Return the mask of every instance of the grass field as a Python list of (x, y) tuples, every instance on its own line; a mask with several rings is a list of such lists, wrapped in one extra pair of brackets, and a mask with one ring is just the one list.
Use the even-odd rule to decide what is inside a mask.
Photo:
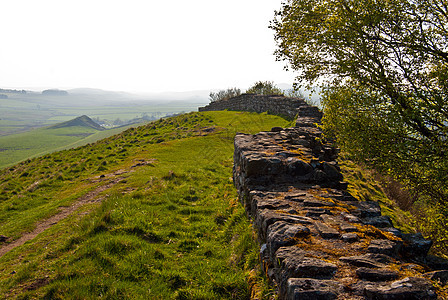
[(78, 117), (82, 115), (87, 115), (92, 118), (97, 118), (107, 123), (111, 124), (118, 119), (123, 122), (144, 116), (152, 117), (156, 119), (168, 115), (183, 112), (196, 111), (199, 106), (203, 106), (205, 103), (190, 101), (153, 101), (138, 99), (140, 100), (133, 99), (131, 96), (127, 97), (114, 93), (96, 95), (94, 94), (70, 94), (66, 96), (50, 96), (37, 93), (20, 94), (16, 93), (6, 93), (9, 99), (0, 99), (0, 136), (23, 132), (34, 128), (51, 125)]
[(187, 114), (131, 129), (92, 144), (31, 159), (3, 170), (0, 174), (0, 234), (8, 237), (6, 244), (14, 243), (27, 232), (33, 232), (48, 218), (84, 199), (86, 204), (67, 217), (59, 220), (34, 238), (0, 257), (0, 293), (9, 299), (219, 299), (247, 299), (254, 293), (265, 294), (269, 292), (259, 274), (253, 270), (258, 264), (258, 245), (244, 211), (239, 202), (231, 179), (232, 173), (233, 139), (236, 132), (255, 133), (276, 126), (292, 125), (280, 117), (263, 114), (228, 112), (208, 112)]
[(41, 156), (45, 154), (60, 150), (73, 148), (95, 142), (99, 140), (121, 132), (133, 126), (139, 126), (137, 124), (115, 128), (103, 131), (99, 131), (88, 127), (80, 126), (52, 129), (54, 128), (40, 128), (21, 133), (4, 136), (0, 136), (0, 168), (11, 166), (24, 160), (30, 158)]
[[(133, 122), (147, 122), (151, 119), (157, 119), (168, 115), (195, 110), (202, 104), (183, 101), (175, 101), (160, 103), (133, 99), (118, 93), (88, 94), (70, 94), (66, 96), (51, 96), (34, 93), (22, 94), (21, 93), (7, 93), (8, 99), (0, 99), (0, 168), (13, 165), (25, 159), (39, 156), (56, 151), (84, 145), (118, 133), (130, 127), (127, 125), (119, 127), (114, 126), (125, 124), (133, 120)], [(73, 119), (82, 115), (87, 115), (101, 123), (110, 130), (101, 133), (90, 128), (86, 130), (84, 128), (56, 129), (46, 128), (46, 127)]]

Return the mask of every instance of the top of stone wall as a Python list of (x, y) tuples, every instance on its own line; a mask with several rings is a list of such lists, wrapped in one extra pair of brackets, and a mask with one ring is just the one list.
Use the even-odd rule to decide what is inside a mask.
[(225, 100), (213, 102), (204, 107), (200, 107), (198, 111), (217, 111), (221, 110), (244, 111), (251, 111), (260, 113), (264, 112), (284, 116), (290, 119), (294, 119), (299, 114), (300, 108), (307, 107), (305, 100), (300, 98), (296, 98), (286, 97), (282, 95), (269, 95), (247, 94), (240, 94), (242, 95)]

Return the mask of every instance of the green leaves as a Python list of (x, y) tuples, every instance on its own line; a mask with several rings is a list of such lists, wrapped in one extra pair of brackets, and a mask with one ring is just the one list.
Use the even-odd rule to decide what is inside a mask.
[(448, 197), (446, 185), (448, 170), (448, 144), (448, 24), (448, 8), (446, 0), (360, 0), (334, 0), (312, 1), (287, 1), (271, 23), (278, 49), (275, 53), (278, 60), (285, 60), (291, 69), (297, 71), (297, 82), (310, 85), (320, 81), (324, 87), (323, 101), (324, 117), (323, 124), (328, 135), (336, 138), (343, 149), (359, 161), (367, 162), (378, 169), (400, 179), (418, 191), (430, 196), (433, 201), (445, 202)]

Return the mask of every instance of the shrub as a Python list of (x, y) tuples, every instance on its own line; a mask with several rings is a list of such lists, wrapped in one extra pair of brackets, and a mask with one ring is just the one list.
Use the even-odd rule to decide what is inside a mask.
[(226, 90), (221, 90), (215, 93), (213, 92), (211, 92), (209, 96), (210, 102), (213, 102), (224, 101), (237, 96), (241, 95), (241, 90), (238, 88), (230, 88)]
[(258, 81), (245, 92), (247, 93), (263, 95), (284, 95), (283, 91), (274, 84), (274, 82), (268, 81)]

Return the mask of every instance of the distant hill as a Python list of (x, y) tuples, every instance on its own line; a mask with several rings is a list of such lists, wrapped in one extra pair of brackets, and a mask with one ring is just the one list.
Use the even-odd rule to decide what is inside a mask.
[(59, 96), (64, 96), (68, 95), (68, 92), (63, 90), (53, 89), (48, 89), (50, 90), (46, 90), (42, 91), (43, 96), (44, 95)]
[(49, 129), (53, 129), (71, 127), (79, 126), (80, 127), (85, 127), (95, 129), (101, 131), (106, 129), (99, 125), (86, 115), (84, 115), (74, 119), (48, 127)]

